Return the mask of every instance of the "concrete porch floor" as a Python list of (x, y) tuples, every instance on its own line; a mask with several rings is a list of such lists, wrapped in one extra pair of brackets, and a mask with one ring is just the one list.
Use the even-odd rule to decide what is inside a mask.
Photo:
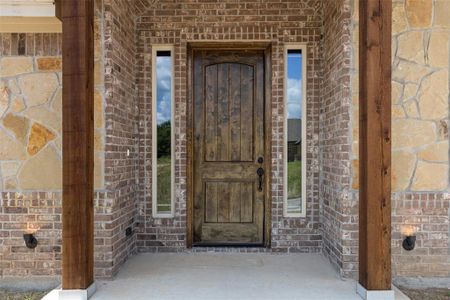
[[(133, 257), (128, 260), (114, 279), (110, 281), (97, 281), (97, 292), (93, 295), (92, 300), (108, 300), (181, 299), (185, 300), (192, 299), (228, 299), (306, 299), (361, 300), (355, 291), (356, 284), (354, 280), (342, 280), (322, 255), (318, 254), (291, 254), (287, 255), (257, 254), (205, 253), (183, 253), (181, 254), (140, 254)], [(395, 299), (408, 299), (399, 294)]]

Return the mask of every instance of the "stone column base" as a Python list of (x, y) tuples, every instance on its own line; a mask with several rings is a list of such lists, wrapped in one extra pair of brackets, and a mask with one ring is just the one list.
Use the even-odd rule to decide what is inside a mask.
[(394, 290), (367, 290), (358, 282), (357, 281), (356, 291), (357, 293), (362, 299), (367, 300), (395, 300), (395, 295)]
[(53, 290), (48, 294), (41, 299), (44, 300), (87, 300), (94, 294), (96, 290), (96, 286), (94, 281), (87, 289), (78, 289), (66, 290), (59, 287)]

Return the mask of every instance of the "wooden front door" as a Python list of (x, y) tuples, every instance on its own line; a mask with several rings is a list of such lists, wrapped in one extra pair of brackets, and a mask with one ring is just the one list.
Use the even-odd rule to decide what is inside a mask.
[(193, 212), (193, 245), (264, 245), (264, 202), (266, 187), (263, 172), (268, 158), (265, 154), (264, 109), (264, 51), (210, 50), (195, 50), (193, 57), (193, 97), (194, 101), (193, 114), (194, 133), (193, 174), (194, 197)]

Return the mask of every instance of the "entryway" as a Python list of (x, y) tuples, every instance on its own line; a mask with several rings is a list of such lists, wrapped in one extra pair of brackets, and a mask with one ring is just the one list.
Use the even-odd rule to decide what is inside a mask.
[(122, 268), (117, 277), (112, 281), (97, 282), (97, 291), (91, 300), (105, 300), (126, 299), (135, 300), (160, 299), (193, 299), (198, 300), (205, 299), (223, 300), (268, 299), (349, 300), (361, 300), (355, 291), (355, 281), (351, 280), (342, 281), (323, 256), (319, 254), (298, 254), (282, 255), (260, 254), (202, 253), (184, 253), (180, 254), (140, 254), (129, 259)]
[[(124, 264), (114, 280), (96, 280), (97, 291), (90, 300), (146, 300), (150, 299), (167, 300), (248, 300), (252, 299), (271, 300), (293, 300), (297, 299), (312, 300), (362, 300), (355, 292), (356, 281), (352, 279), (343, 280), (322, 254), (300, 254), (278, 255), (263, 253), (241, 253), (188, 252), (184, 253), (142, 253), (132, 257)], [(395, 293), (395, 300), (408, 300), (409, 298), (393, 286)], [(50, 300), (57, 299), (57, 290), (54, 290), (42, 300)]]
[(249, 49), (245, 50), (227, 49), (194, 49), (192, 53), (192, 89), (193, 163), (192, 186), (193, 194), (193, 246), (235, 246), (239, 245), (252, 246), (264, 246), (265, 212), (267, 195), (267, 183), (265, 174), (267, 170), (266, 144), (265, 111), (265, 50)]

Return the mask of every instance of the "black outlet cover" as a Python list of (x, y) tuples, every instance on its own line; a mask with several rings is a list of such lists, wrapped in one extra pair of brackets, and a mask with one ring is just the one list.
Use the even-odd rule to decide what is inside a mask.
[(129, 227), (127, 229), (126, 227), (125, 233), (127, 237), (132, 235), (132, 229), (133, 228)]

